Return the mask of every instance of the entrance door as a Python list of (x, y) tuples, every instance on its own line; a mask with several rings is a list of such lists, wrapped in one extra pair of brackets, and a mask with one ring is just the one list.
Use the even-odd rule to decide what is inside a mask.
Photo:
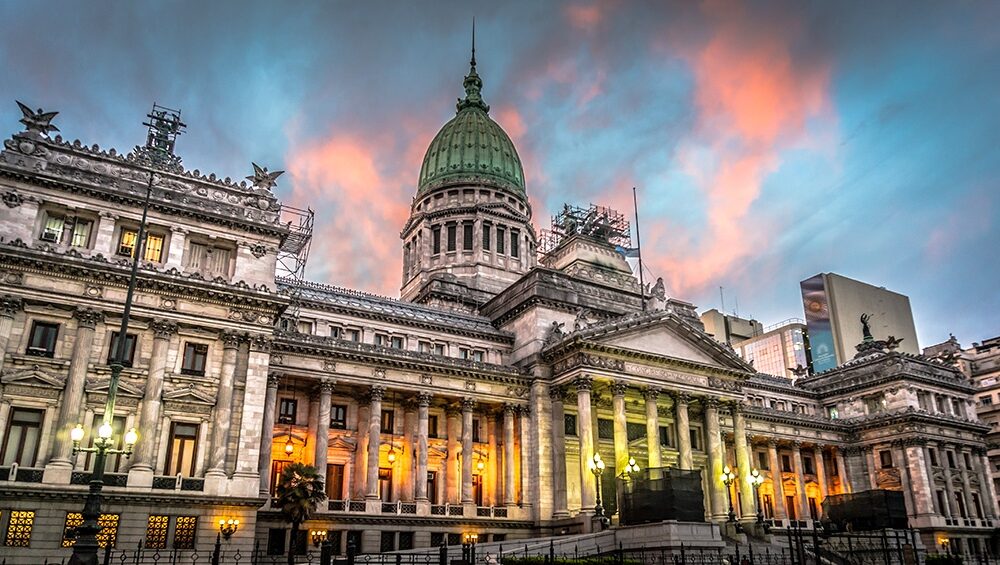
[(793, 495), (787, 495), (785, 503), (786, 503), (786, 510), (789, 520), (798, 520), (797, 511), (796, 497)]
[(436, 476), (437, 478), (437, 473), (430, 470), (427, 474), (427, 496), (431, 504), (438, 504), (438, 493)]
[(379, 494), (382, 501), (391, 503), (393, 494), (392, 489), (392, 468), (379, 468)]
[(476, 474), (473, 477), (473, 498), (477, 506), (483, 506), (483, 486), (482, 475)]
[(811, 519), (815, 521), (818, 519), (818, 510), (815, 498), (811, 497), (807, 499), (808, 501), (809, 510)]

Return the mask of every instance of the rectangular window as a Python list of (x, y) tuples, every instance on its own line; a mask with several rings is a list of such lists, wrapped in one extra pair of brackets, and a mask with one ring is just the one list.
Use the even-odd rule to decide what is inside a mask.
[(948, 463), (948, 467), (953, 469), (956, 468), (955, 458), (954, 457), (954, 453), (950, 451), (946, 451), (946, 455)]
[(440, 226), (432, 226), (432, 254), (436, 255), (440, 253), (441, 249), (441, 230)]
[(26, 352), (27, 355), (52, 358), (54, 355), (59, 326), (58, 324), (46, 322), (33, 321), (28, 346)]
[[(159, 234), (146, 233), (146, 243), (143, 255), (144, 261), (160, 263), (162, 259), (162, 255), (164, 240), (164, 236)], [(138, 231), (133, 229), (123, 229), (119, 237), (118, 255), (134, 257), (136, 245), (138, 241)]]
[[(167, 549), (167, 536), (169, 524), (169, 517), (164, 515), (150, 515), (148, 518), (144, 546), (147, 549)], [(81, 516), (81, 524), (82, 522), (82, 514)]]
[(472, 438), (473, 442), (481, 442), (480, 425), (480, 420), (475, 418), (474, 417), (472, 424)]
[(60, 243), (63, 236), (65, 219), (61, 216), (50, 213), (46, 213), (46, 217), (45, 224), (39, 238), (43, 241), (54, 243)]
[(380, 552), (383, 553), (391, 552), (396, 550), (396, 545), (395, 541), (396, 537), (396, 532), (388, 531), (382, 531), (380, 538)]
[(73, 247), (89, 247), (91, 233), (93, 224), (91, 221), (76, 218), (74, 222), (71, 233), (70, 245)]
[(287, 530), (283, 528), (271, 528), (268, 530), (267, 547), (267, 554), (272, 556), (285, 554), (285, 545), (287, 534)]
[(181, 475), (190, 477), (194, 475), (198, 436), (198, 425), (191, 423), (172, 422), (165, 471), (165, 475), (172, 476)]
[(815, 474), (814, 472), (813, 459), (810, 457), (802, 457), (803, 465), (803, 472), (806, 474)]
[(472, 251), (473, 249), (474, 226), (472, 222), (467, 222), (463, 224), (463, 251)]
[(440, 343), (436, 343), (438, 344), (434, 344), (434, 354), (444, 356), (445, 354), (445, 345)]
[(178, 516), (176, 520), (173, 541), (173, 547), (176, 549), (194, 549), (196, 541), (197, 522), (198, 520), (197, 516)]
[(380, 433), (390, 434), (394, 433), (394, 410), (382, 410), (381, 415)]
[(20, 408), (12, 408), (4, 443), (2, 456), (0, 460), (5, 467), (15, 463), (23, 467), (33, 467), (36, 462), (40, 433), (44, 412), (40, 410), (36, 410)]
[(459, 348), (459, 358), (465, 360), (469, 359), (470, 355), (470, 350), (467, 348)]
[(564, 434), (567, 436), (577, 436), (577, 416), (574, 414), (564, 414)]
[(480, 350), (473, 350), (472, 353), (472, 360), (476, 362), (480, 362), (480, 363), (484, 361), (484, 352)]
[(659, 442), (660, 446), (665, 447), (671, 447), (672, 445), (671, 441), (672, 435), (670, 427), (666, 426), (659, 426)]
[(501, 254), (505, 253), (505, 243), (506, 231), (502, 226), (497, 226), (496, 231), (496, 249), (497, 253)]
[(97, 535), (98, 544), (101, 549), (108, 547), (115, 548), (117, 540), (117, 532), (120, 520), (120, 515), (116, 514), (101, 514), (98, 521), (98, 526), (101, 528)]
[(331, 413), (330, 428), (343, 430), (347, 428), (347, 419), (346, 417), (347, 405), (331, 405)]
[(38, 239), (51, 243), (86, 248), (90, 246), (93, 225), (93, 221), (89, 219), (63, 215), (58, 213), (46, 212), (46, 219)]
[[(132, 367), (133, 365), (136, 342), (136, 334), (126, 334), (125, 343), (125, 350), (122, 362), (123, 367)], [(107, 363), (112, 364), (117, 355), (119, 346), (119, 332), (112, 332), (112, 336), (108, 354)]]
[(388, 345), (388, 335), (384, 334), (375, 334), (374, 339), (374, 343), (376, 346), (385, 347)]
[(888, 450), (879, 450), (879, 456), (880, 464), (881, 468), (892, 468), (893, 464), (892, 453)]
[(982, 406), (991, 406), (993, 402), (992, 401), (992, 396), (984, 396), (979, 399)]
[(332, 500), (341, 500), (343, 496), (344, 464), (328, 464), (326, 478), (326, 493), (328, 498)]
[(186, 257), (186, 268), (191, 271), (199, 272), (211, 277), (220, 276), (227, 277), (229, 276), (232, 251), (228, 248), (211, 245), (203, 243), (191, 242)]
[(289, 398), (280, 398), (279, 403), (278, 423), (285, 424), (295, 424), (297, 419), (297, 399)]
[(404, 338), (400, 336), (392, 336), (389, 343), (389, 347), (396, 349), (404, 349)]
[(781, 462), (782, 472), (792, 472), (791, 460), (790, 456), (786, 454), (781, 454)]
[(357, 342), (361, 341), (361, 331), (357, 329), (344, 329), (344, 339), (348, 341)]
[(83, 523), (82, 513), (78, 512), (68, 512), (66, 516), (61, 547), (65, 548), (74, 546), (76, 541), (77, 535), (76, 529)]
[(635, 441), (644, 438), (646, 434), (646, 427), (645, 423), (626, 422), (626, 428), (628, 441)]
[(11, 510), (4, 545), (10, 547), (29, 547), (35, 512), (33, 511), (23, 511)]
[(287, 460), (277, 460), (272, 461), (271, 470), (269, 491), (272, 496), (274, 496), (276, 492), (276, 487), (284, 470), (294, 462)]
[(598, 418), (598, 439), (607, 440), (614, 440), (614, 429), (613, 420)]
[(414, 548), (414, 531), (400, 531), (399, 534), (398, 550), (402, 551), (405, 550), (410, 550)]
[(454, 224), (449, 224), (446, 226), (447, 232), (447, 252), (453, 252), (456, 250), (457, 230), (457, 226)]
[(431, 547), (438, 547), (444, 545), (445, 535), (443, 532), (431, 532)]
[(186, 342), (184, 350), (181, 373), (187, 375), (200, 376), (204, 376), (207, 357), (208, 348), (207, 344)]
[(968, 470), (972, 470), (972, 465), (969, 453), (963, 453), (964, 464), (964, 468)]
[(438, 415), (428, 415), (428, 438), (438, 438)]
[(691, 447), (694, 450), (702, 451), (702, 443), (701, 439), (702, 437), (700, 428), (692, 427), (689, 430), (689, 435)]
[(759, 470), (769, 470), (769, 457), (767, 452), (760, 451), (756, 453), (757, 465)]
[(932, 466), (937, 466), (940, 464), (938, 463), (937, 450), (934, 448), (929, 448), (928, 450), (930, 461)]
[(313, 334), (313, 322), (308, 320), (301, 320), (297, 322), (296, 328), (298, 333), (310, 335)]
[(491, 224), (483, 222), (482, 241), (482, 249), (485, 251), (489, 251), (491, 248), (491, 230), (492, 232)]
[(337, 339), (341, 338), (341, 329), (339, 326), (329, 325), (329, 334), (331, 338)]
[(418, 341), (418, 351), (421, 353), (431, 353), (432, 343), (425, 341)]
[(519, 231), (511, 229), (510, 234), (510, 257), (519, 257)]

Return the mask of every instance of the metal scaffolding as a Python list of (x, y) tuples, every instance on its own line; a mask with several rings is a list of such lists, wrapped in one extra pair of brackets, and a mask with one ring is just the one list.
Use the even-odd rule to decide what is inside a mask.
[(291, 279), (295, 283), (290, 286), (289, 296), (291, 303), (282, 316), (283, 320), (297, 320), (299, 312), (299, 295), (300, 283), (304, 280), (306, 265), (310, 249), (314, 223), (314, 211), (309, 208), (303, 209), (282, 205), (280, 214), (281, 222), (289, 228), (289, 234), (282, 240), (277, 254), (276, 273), (277, 278)]
[(551, 218), (550, 228), (541, 230), (538, 250), (541, 257), (556, 249), (566, 238), (577, 235), (588, 237), (609, 243), (614, 246), (627, 249), (631, 248), (630, 224), (623, 214), (607, 207), (591, 204), (586, 208), (564, 204), (562, 210)]

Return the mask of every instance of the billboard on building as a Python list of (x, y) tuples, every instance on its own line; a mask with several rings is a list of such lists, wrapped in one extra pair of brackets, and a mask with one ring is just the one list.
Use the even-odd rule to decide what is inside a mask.
[(814, 372), (821, 372), (834, 368), (838, 365), (832, 330), (828, 298), (822, 275), (816, 275), (800, 283), (805, 315), (809, 337), (812, 361)]

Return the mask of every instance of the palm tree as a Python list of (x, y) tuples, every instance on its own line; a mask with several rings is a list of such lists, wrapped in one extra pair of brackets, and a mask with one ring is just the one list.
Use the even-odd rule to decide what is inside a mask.
[(277, 505), (284, 516), (292, 525), (288, 556), (288, 564), (293, 565), (294, 561), (293, 555), (299, 526), (310, 518), (315, 511), (319, 503), (327, 499), (324, 489), (324, 484), (315, 467), (299, 463), (294, 463), (284, 468), (276, 485)]

